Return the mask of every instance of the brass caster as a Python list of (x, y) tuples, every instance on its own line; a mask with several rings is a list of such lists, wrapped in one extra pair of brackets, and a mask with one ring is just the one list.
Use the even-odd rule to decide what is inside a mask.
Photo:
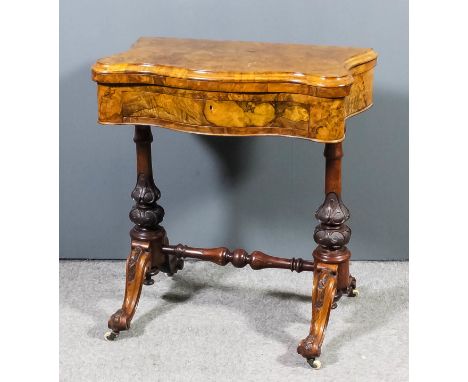
[(360, 293), (358, 289), (353, 289), (350, 295), (350, 297), (358, 297)]
[(110, 331), (109, 331), (104, 334), (104, 338), (108, 341), (113, 341), (118, 337), (119, 333), (112, 330)]
[(307, 359), (308, 364), (313, 368), (311, 369), (313, 369), (317, 370), (321, 368), (321, 363), (318, 359), (310, 358), (311, 359)]

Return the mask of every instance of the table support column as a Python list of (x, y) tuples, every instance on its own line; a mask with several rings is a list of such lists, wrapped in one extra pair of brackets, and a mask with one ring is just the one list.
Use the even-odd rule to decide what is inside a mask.
[(150, 285), (154, 283), (150, 276), (162, 271), (171, 275), (183, 268), (183, 261), (172, 256), (162, 253), (162, 246), (169, 244), (165, 229), (160, 225), (164, 216), (164, 209), (156, 203), (160, 197), (160, 192), (154, 183), (152, 167), (151, 146), (153, 139), (150, 126), (138, 125), (135, 128), (134, 141), (136, 145), (137, 165), (137, 183), (131, 195), (135, 203), (129, 214), (130, 220), (135, 224), (130, 232), (131, 242), (131, 250), (126, 263), (126, 279), (125, 294), (122, 308), (116, 311), (109, 319), (108, 326), (111, 331), (106, 334), (106, 339), (114, 340), (121, 330), (128, 330), (139, 300), (143, 284)]
[(314, 233), (314, 240), (318, 245), (313, 253), (315, 267), (312, 294), (312, 317), (309, 335), (299, 343), (297, 352), (306, 358), (313, 368), (320, 368), (320, 362), (315, 359), (321, 355), (321, 348), (331, 309), (335, 308), (338, 300), (344, 292), (350, 296), (355, 296), (355, 279), (349, 275), (349, 261), (351, 253), (346, 246), (351, 236), (351, 230), (345, 223), (350, 217), (349, 211), (341, 199), (341, 161), (343, 156), (342, 143), (325, 144), (324, 155), (326, 159), (325, 190), (325, 200), (314, 215), (320, 222), (316, 227)]

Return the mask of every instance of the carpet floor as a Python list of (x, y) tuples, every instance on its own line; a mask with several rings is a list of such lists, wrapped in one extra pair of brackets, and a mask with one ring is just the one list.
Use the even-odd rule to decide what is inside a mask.
[(254, 271), (249, 268), (236, 269), (229, 265), (222, 267), (209, 263), (191, 261), (186, 263), (184, 269), (171, 278), (163, 274), (155, 275), (155, 285), (144, 286), (138, 308), (129, 331), (121, 333), (116, 341), (108, 342), (102, 337), (107, 330), (107, 321), (111, 313), (121, 306), (125, 278), (123, 261), (60, 261), (60, 381), (108, 382), (187, 381), (266, 381), (403, 382), (408, 380), (408, 262), (352, 262), (351, 272), (357, 279), (360, 296), (356, 298), (342, 298), (331, 315), (322, 350), (322, 370), (312, 370), (301, 356), (296, 353), (297, 344), (308, 332), (311, 309), (311, 272), (298, 273), (273, 269)]

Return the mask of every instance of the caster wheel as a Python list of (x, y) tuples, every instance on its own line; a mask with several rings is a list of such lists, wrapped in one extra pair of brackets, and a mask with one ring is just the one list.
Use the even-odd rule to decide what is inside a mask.
[(308, 364), (313, 368), (311, 369), (316, 369), (316, 370), (321, 368), (321, 362), (319, 360), (312, 358), (307, 360)]
[(337, 304), (335, 301), (333, 304), (332, 302), (331, 309), (336, 309), (337, 308)]
[(351, 293), (351, 297), (357, 297), (361, 294), (360, 293), (358, 289), (353, 289), (353, 291)]
[(146, 278), (143, 282), (143, 284), (149, 286), (149, 285), (153, 285), (154, 284), (154, 280), (150, 277), (148, 278)]
[(104, 338), (109, 341), (113, 341), (118, 337), (119, 333), (114, 331), (109, 331), (105, 333)]
[(152, 271), (148, 271), (145, 275), (145, 278), (143, 282), (144, 285), (152, 285), (154, 284), (154, 280), (153, 280), (152, 276), (154, 276), (159, 273), (157, 269), (153, 269)]

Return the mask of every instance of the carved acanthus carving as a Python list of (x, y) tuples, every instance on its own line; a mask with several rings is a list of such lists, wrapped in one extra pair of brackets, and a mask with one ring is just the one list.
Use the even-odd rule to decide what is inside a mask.
[(350, 228), (345, 223), (350, 217), (349, 211), (336, 193), (331, 192), (326, 195), (324, 203), (320, 206), (315, 215), (320, 222), (320, 224), (315, 228), (314, 235), (315, 242), (325, 248), (330, 249), (337, 249), (344, 246), (349, 242), (351, 234)]
[(142, 247), (138, 246), (135, 246), (132, 250), (129, 256), (128, 261), (128, 271), (127, 269), (128, 274), (127, 275), (128, 281), (133, 281), (135, 277), (135, 269), (138, 261), (143, 251)]
[(315, 213), (315, 217), (324, 224), (331, 226), (336, 226), (340, 225), (344, 223), (349, 219), (350, 215), (349, 211), (335, 192), (331, 192), (327, 194), (324, 202)]
[(329, 278), (329, 273), (327, 272), (321, 272), (319, 275), (319, 279), (317, 285), (317, 295), (316, 304), (315, 308), (319, 308), (323, 306), (324, 296), (324, 292), (325, 286)]
[(156, 203), (160, 196), (160, 191), (155, 185), (152, 177), (149, 177), (141, 172), (138, 176), (137, 183), (131, 195), (135, 202), (135, 204), (132, 208), (129, 214), (130, 220), (139, 227), (153, 229), (157, 227), (162, 222), (164, 215), (164, 209)]

